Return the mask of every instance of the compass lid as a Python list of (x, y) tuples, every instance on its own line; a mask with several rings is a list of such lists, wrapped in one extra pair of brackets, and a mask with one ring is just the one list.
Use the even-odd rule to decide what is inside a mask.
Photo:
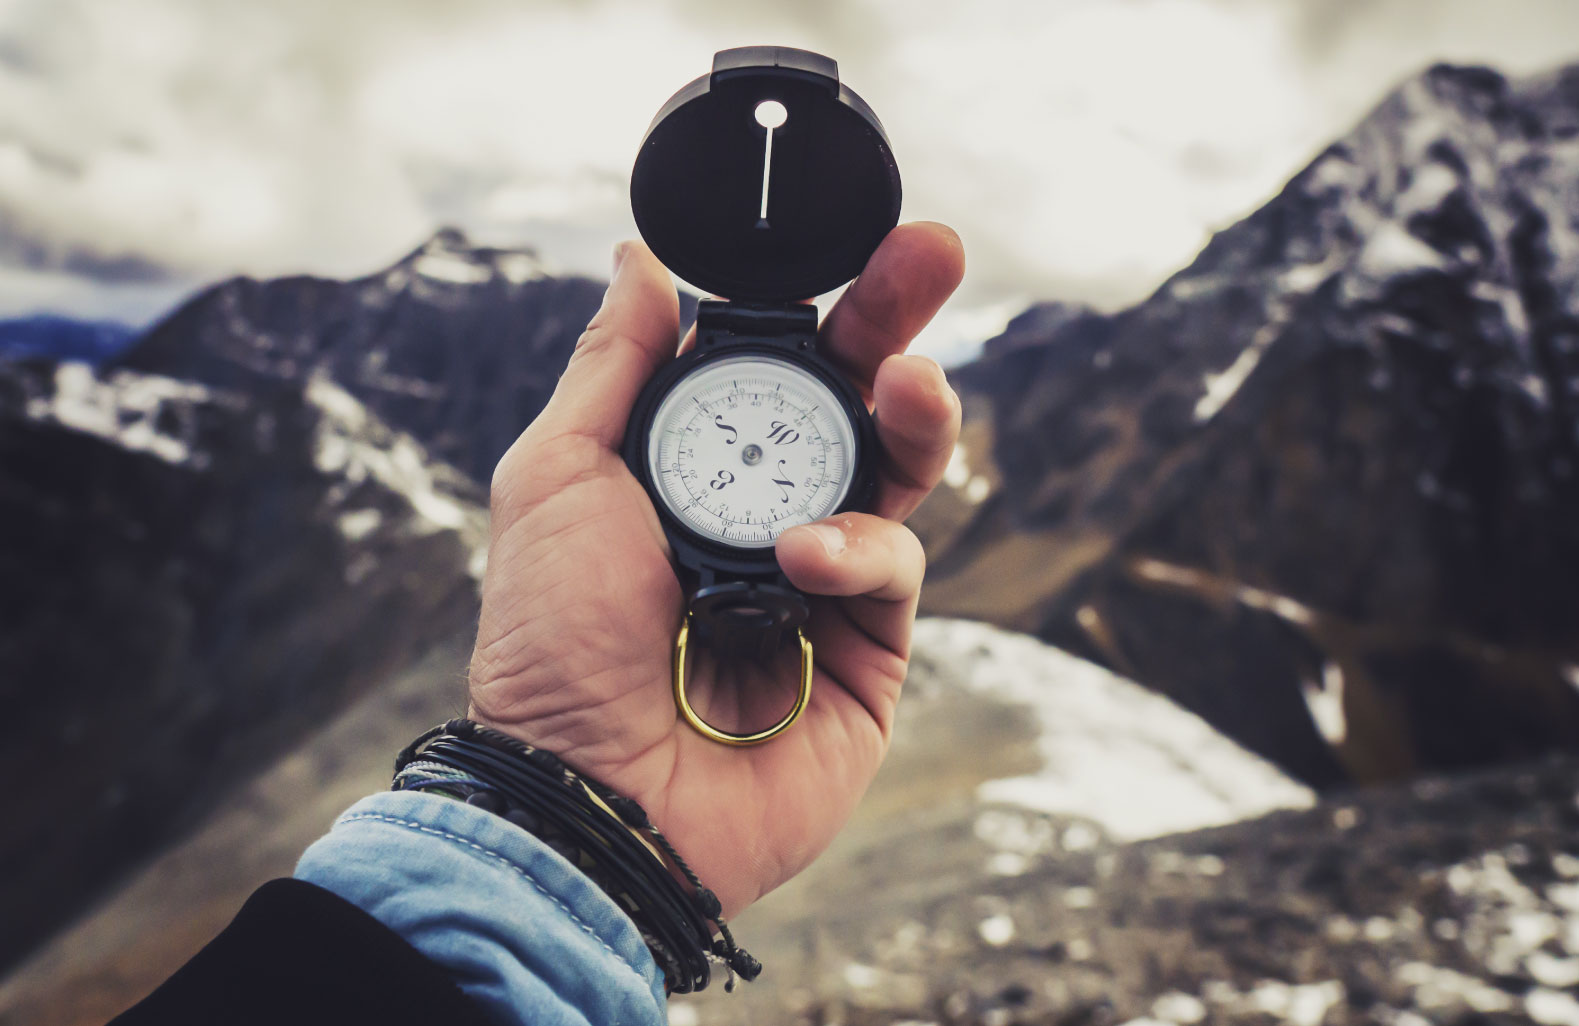
[[(638, 229), (654, 253), (675, 275), (700, 288), (729, 299), (792, 301), (821, 295), (853, 279), (900, 216), (901, 181), (886, 135), (871, 108), (838, 79), (837, 63), (822, 55), (785, 47), (744, 47), (716, 53), (712, 71), (681, 89), (661, 109), (645, 136), (632, 173), (631, 200)], [(775, 100), (783, 109), (761, 105)]]

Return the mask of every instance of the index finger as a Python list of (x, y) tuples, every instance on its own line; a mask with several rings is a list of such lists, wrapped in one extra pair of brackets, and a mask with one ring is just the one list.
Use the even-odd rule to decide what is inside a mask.
[(933, 222), (915, 222), (894, 228), (879, 246), (860, 275), (841, 296), (825, 318), (819, 333), (822, 351), (842, 367), (870, 401), (878, 367), (890, 356), (904, 351), (959, 285), (964, 273), (964, 250), (958, 237), (949, 227)]

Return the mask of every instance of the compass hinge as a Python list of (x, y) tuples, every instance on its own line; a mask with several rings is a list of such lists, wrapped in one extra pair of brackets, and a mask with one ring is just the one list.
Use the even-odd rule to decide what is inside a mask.
[(781, 339), (787, 337), (814, 337), (817, 329), (818, 308), (810, 304), (791, 304), (776, 306), (758, 306), (737, 302), (704, 300), (699, 303), (697, 322), (698, 340), (704, 343), (717, 340), (719, 336), (760, 339)]

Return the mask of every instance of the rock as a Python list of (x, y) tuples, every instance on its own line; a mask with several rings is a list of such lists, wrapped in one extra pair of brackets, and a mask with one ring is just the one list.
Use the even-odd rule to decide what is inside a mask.
[(9, 740), (13, 760), (28, 767), (28, 783), (11, 790), (0, 868), (8, 884), (0, 893), (0, 964), (7, 963), (102, 892), (115, 876), (195, 824), (237, 785), (347, 702), (439, 639), (474, 621), (485, 528), (481, 490), (458, 472), (428, 463), (416, 442), (386, 427), (357, 400), (322, 375), (297, 386), (255, 393), (123, 369), (97, 372), (86, 364), (0, 364), (0, 518), (11, 541), (0, 548), (0, 714), (23, 729)]
[(1259, 211), (1216, 236), (1194, 263), (1138, 307), (1110, 316), (1068, 307), (1037, 307), (953, 377), (964, 396), (967, 423), (949, 482), (914, 519), (931, 555), (923, 608), (935, 614), (981, 617), (1044, 637), (1168, 695), (1245, 745), (1320, 788), (1500, 762), (1579, 744), (1579, 586), (1571, 570), (1579, 559), (1579, 65), (1519, 82), (1484, 69), (1439, 66), (1408, 82)]
[[(675, 999), (670, 1020), (694, 1023), (1003, 1024), (1303, 1024), (1567, 1022), (1579, 968), (1579, 819), (1574, 803), (1579, 764), (1572, 757), (1331, 797), (1308, 811), (1285, 811), (1219, 828), (1128, 844), (1105, 840), (1072, 849), (1053, 840), (1026, 857), (1018, 840), (1067, 836), (1066, 821), (1020, 811), (1021, 829), (1001, 835), (972, 828), (990, 813), (975, 809), (912, 817), (902, 832), (853, 843), (812, 868), (789, 906), (771, 897), (739, 919), (736, 933), (766, 964), (762, 978), (734, 994)], [(1017, 873), (971, 873), (958, 867), (975, 843), (1009, 837), (1012, 846), (972, 854), (989, 868), (1011, 853)]]

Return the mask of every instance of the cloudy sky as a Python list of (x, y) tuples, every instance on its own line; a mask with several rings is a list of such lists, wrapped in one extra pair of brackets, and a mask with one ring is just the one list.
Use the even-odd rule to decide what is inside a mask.
[(905, 217), (944, 220), (961, 231), (971, 263), (966, 287), (926, 340), (945, 357), (991, 333), (1030, 299), (1062, 298), (1112, 307), (1139, 299), (1195, 254), (1209, 234), (1252, 209), (1400, 79), (1434, 60), (1479, 61), (1527, 74), (1579, 57), (1579, 2), (1560, 0), (809, 0), (769, 3), (721, 0), (0, 0), (0, 316), (42, 310), (143, 321), (203, 282), (237, 273), (363, 275), (397, 258), (442, 224), (458, 224), (483, 241), (532, 245), (560, 269), (602, 275), (612, 241), (633, 234), (626, 193), (628, 168), (650, 117), (673, 90), (707, 69), (716, 48), (775, 42), (827, 52), (885, 122), (905, 179)]

